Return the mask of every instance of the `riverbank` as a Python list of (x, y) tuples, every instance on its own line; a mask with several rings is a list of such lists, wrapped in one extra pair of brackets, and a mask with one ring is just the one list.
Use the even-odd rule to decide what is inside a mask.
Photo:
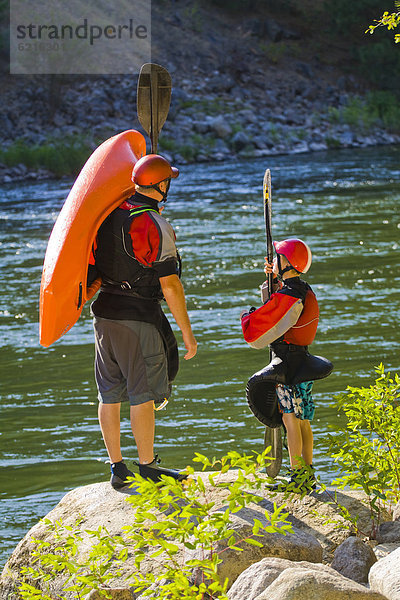
[[(318, 27), (318, 16), (308, 6), (307, 13), (284, 14), (265, 9), (242, 14), (227, 12), (213, 5), (183, 1), (173, 3), (163, 2), (152, 8), (153, 35), (152, 60), (165, 66), (172, 73), (173, 89), (170, 114), (160, 136), (159, 150), (178, 165), (182, 164), (322, 151), (327, 149), (364, 147), (400, 143), (400, 106), (394, 94), (373, 90), (349, 63), (350, 44)], [(0, 182), (6, 183), (18, 180), (32, 180), (76, 174), (95, 147), (110, 136), (130, 128), (141, 129), (136, 117), (136, 95), (137, 75), (93, 76), (13, 76), (2, 74), (0, 78), (5, 109), (0, 116)], [(77, 145), (81, 149), (75, 158), (69, 159)]]
[[(219, 90), (213, 93), (192, 92), (189, 85), (174, 89), (171, 111), (160, 137), (159, 152), (175, 164), (204, 163), (326, 151), (331, 149), (354, 148), (400, 144), (400, 134), (384, 127), (373, 115), (367, 97), (336, 93), (337, 101), (332, 102), (331, 89), (317, 91), (308, 86), (296, 101), (283, 110), (276, 108), (289, 93), (270, 92), (263, 106), (257, 106), (257, 99), (240, 99), (247, 91), (238, 87), (231, 90), (232, 81), (216, 77), (215, 86)], [(75, 175), (94, 149), (104, 140), (130, 127), (128, 120), (123, 117), (102, 121), (101, 129), (97, 126), (102, 112), (103, 85), (98, 82), (89, 90), (76, 96), (75, 108), (83, 110), (89, 96), (91, 112), (85, 120), (94, 125), (91, 133), (80, 131), (60, 115), (59, 123), (64, 119), (64, 124), (47, 130), (46, 135), (21, 132), (20, 143), (4, 143), (2, 161), (0, 158), (0, 183), (28, 180), (33, 181)], [(317, 105), (325, 105), (324, 95), (329, 96), (331, 104), (322, 112), (317, 113)], [(70, 158), (75, 144), (81, 146), (77, 156)], [(130, 82), (130, 94), (134, 96), (135, 86)], [(140, 125), (136, 122), (131, 126), (143, 132)], [(309, 100), (316, 93), (318, 100)], [(204, 88), (209, 83), (203, 80)], [(65, 160), (66, 153), (70, 161)]]
[[(218, 575), (221, 581), (228, 579), (228, 597), (232, 600), (253, 600), (272, 597), (283, 600), (307, 597), (306, 590), (322, 597), (333, 597), (337, 600), (396, 600), (399, 580), (400, 525), (397, 520), (389, 520), (380, 526), (375, 539), (368, 537), (375, 527), (370, 512), (368, 499), (363, 492), (351, 490), (336, 492), (328, 489), (303, 496), (292, 494), (287, 500), (282, 493), (272, 493), (264, 486), (238, 510), (230, 509), (235, 493), (235, 484), (241, 473), (230, 470), (224, 474), (213, 472), (198, 472), (175, 501), (171, 492), (166, 500), (154, 496), (152, 485), (141, 488), (140, 494), (149, 494), (145, 509), (146, 528), (154, 528), (157, 540), (164, 536), (167, 545), (161, 561), (153, 554), (159, 543), (144, 548), (140, 564), (140, 574), (152, 573), (154, 597), (158, 597), (157, 590), (162, 583), (162, 573), (169, 561), (172, 570), (181, 567), (193, 583), (208, 557), (214, 554), (219, 556)], [(23, 580), (53, 597), (73, 597), (65, 590), (68, 574), (70, 586), (79, 585), (77, 574), (84, 575), (91, 561), (99, 568), (90, 570), (90, 598), (101, 598), (94, 589), (107, 587), (112, 598), (145, 599), (136, 589), (132, 575), (138, 572), (138, 548), (135, 544), (135, 531), (140, 537), (141, 517), (136, 518), (142, 504), (138, 495), (126, 496), (113, 490), (108, 483), (98, 483), (71, 490), (52, 511), (21, 540), (4, 568), (0, 581), (0, 599), (19, 600), (17, 587)], [(153, 524), (160, 520), (167, 524), (172, 506), (176, 529), (186, 523), (183, 513), (193, 508), (191, 539), (174, 537), (174, 528), (161, 531)], [(103, 538), (110, 548), (114, 543), (119, 551), (125, 544), (127, 551), (125, 560), (117, 561), (118, 552), (111, 553), (109, 559), (101, 558), (100, 546)], [(197, 545), (196, 526), (201, 530), (201, 521), (209, 519), (209, 537)], [(217, 527), (217, 518), (222, 511), (229, 515), (229, 533)], [(46, 565), (45, 558), (57, 546), (58, 550), (52, 555), (55, 561), (59, 552), (64, 569), (55, 569), (56, 561)], [(33, 571), (44, 567), (44, 573), (51, 564), (51, 577), (32, 579)], [(33, 552), (38, 543), (42, 545), (40, 566), (36, 563)], [(62, 554), (63, 538), (67, 536), (74, 549), (69, 556), (67, 544)], [(354, 536), (353, 525), (355, 521), (364, 538)], [(197, 570), (187, 566), (193, 558), (199, 561)], [(247, 479), (241, 488), (244, 495), (252, 479)], [(385, 576), (389, 564), (392, 577)], [(195, 490), (197, 502), (190, 503)], [(244, 540), (257, 539), (255, 545)], [(280, 505), (285, 514), (276, 512)], [(258, 521), (257, 534), (252, 533)], [(394, 519), (400, 517), (396, 508)], [(392, 515), (381, 515), (390, 519)]]

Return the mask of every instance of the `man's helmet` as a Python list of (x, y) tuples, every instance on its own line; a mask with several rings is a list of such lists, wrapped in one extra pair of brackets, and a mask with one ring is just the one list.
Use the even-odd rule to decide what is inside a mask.
[(278, 242), (274, 242), (275, 251), (278, 256), (282, 255), (287, 259), (293, 269), (300, 273), (306, 273), (310, 268), (312, 260), (312, 254), (310, 249), (306, 243), (299, 239), (294, 238), (292, 239), (288, 239)]
[(180, 171), (176, 168), (171, 166), (167, 160), (160, 155), (152, 154), (144, 156), (137, 161), (133, 169), (132, 177), (132, 181), (138, 185), (144, 187), (154, 187), (163, 181), (178, 177)]

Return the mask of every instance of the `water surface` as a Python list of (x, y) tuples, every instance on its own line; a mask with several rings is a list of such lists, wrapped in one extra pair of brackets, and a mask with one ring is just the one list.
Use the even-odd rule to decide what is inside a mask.
[[(321, 310), (320, 326), (312, 351), (332, 359), (336, 369), (328, 379), (315, 383), (316, 417), (312, 425), (315, 435), (315, 465), (326, 481), (330, 476), (330, 461), (326, 453), (326, 434), (337, 427), (338, 419), (331, 398), (349, 385), (370, 385), (374, 367), (382, 361), (391, 371), (397, 370), (400, 335), (397, 327), (400, 299), (399, 285), (400, 183), (399, 147), (277, 157), (253, 161), (182, 167), (180, 178), (173, 182), (165, 214), (175, 228), (184, 267), (183, 279), (192, 323), (200, 347), (196, 359), (182, 363), (169, 407), (157, 416), (156, 449), (166, 465), (182, 467), (189, 463), (196, 451), (211, 456), (233, 449), (243, 452), (262, 449), (263, 427), (247, 409), (244, 390), (248, 377), (268, 362), (267, 352), (251, 350), (242, 340), (239, 315), (242, 309), (259, 304), (258, 286), (262, 283), (265, 246), (261, 181), (266, 167), (271, 168), (273, 192), (273, 233), (275, 240), (295, 235), (308, 241), (315, 258), (307, 279), (317, 293)], [(38, 344), (38, 300), (42, 263), (50, 231), (72, 181), (10, 184), (0, 187), (0, 260), (2, 276), (0, 315), (0, 382), (1, 386), (0, 465), (0, 531), (2, 564), (24, 533), (57, 503), (65, 492), (77, 486), (109, 479), (109, 469), (97, 421), (97, 403), (93, 372), (92, 327), (88, 305), (75, 328), (47, 350)], [(136, 452), (125, 410), (121, 437), (127, 459), (135, 458)]]

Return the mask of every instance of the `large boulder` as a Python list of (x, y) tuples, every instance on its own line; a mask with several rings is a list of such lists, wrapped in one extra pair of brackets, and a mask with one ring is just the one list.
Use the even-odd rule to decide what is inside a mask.
[(374, 552), (378, 560), (384, 558), (392, 552), (396, 550), (396, 549), (400, 547), (400, 545), (397, 541), (397, 543), (389, 543), (379, 544), (374, 547)]
[[(349, 536), (349, 525), (340, 515), (340, 511), (330, 496), (313, 494), (304, 498), (297, 497), (288, 500), (286, 506), (293, 529), (291, 534), (264, 533), (260, 539), (263, 545), (261, 549), (242, 543), (243, 553), (226, 549), (222, 543), (217, 544), (223, 561), (220, 567), (221, 574), (228, 577), (231, 585), (243, 569), (265, 557), (277, 557), (294, 561), (321, 562), (330, 562), (335, 548)], [(125, 501), (125, 496), (113, 490), (108, 483), (98, 483), (71, 490), (47, 516), (52, 523), (62, 522), (64, 526), (77, 527), (82, 539), (78, 546), (77, 558), (87, 556), (95, 541), (86, 531), (95, 531), (104, 526), (111, 535), (123, 533), (124, 527), (132, 523), (135, 509), (133, 505)], [(50, 550), (56, 544), (53, 531), (41, 521), (32, 528), (18, 545), (5, 566), (0, 581), (0, 600), (15, 600), (15, 587), (21, 579), (21, 567), (33, 565), (33, 538), (49, 543)], [(266, 489), (260, 494), (259, 501), (231, 516), (231, 524), (238, 538), (248, 536), (255, 518), (267, 523), (266, 509), (271, 514), (274, 510), (274, 501), (279, 505), (285, 501), (282, 494), (275, 495)], [(337, 498), (351, 513), (359, 516), (360, 527), (366, 532), (371, 523), (366, 500), (360, 492), (346, 492), (338, 494)], [(213, 511), (225, 507), (228, 492), (224, 489), (211, 488), (207, 473), (195, 474), (202, 477), (209, 501), (215, 503)], [(122, 568), (121, 575), (112, 581), (111, 587), (117, 589), (127, 589), (126, 577), (135, 571), (134, 555), (131, 549), (128, 559)], [(49, 584), (51, 593), (60, 596), (66, 577), (61, 574)], [(156, 562), (145, 557), (141, 568), (146, 572), (156, 572)], [(221, 476), (224, 481), (233, 481), (237, 474), (231, 471)], [(183, 561), (188, 553), (183, 547), (177, 559)], [(338, 529), (337, 520), (342, 521), (343, 528)], [(77, 517), (81, 522), (76, 526)]]
[(296, 563), (290, 560), (279, 558), (268, 558), (263, 559), (247, 568), (236, 580), (228, 592), (228, 596), (229, 600), (254, 600), (272, 584), (285, 570), (297, 566), (299, 567), (321, 569), (332, 571), (329, 567), (319, 563), (314, 564), (306, 561)]
[(377, 562), (371, 569), (369, 575), (369, 582), (371, 590), (382, 593), (388, 600), (400, 600), (400, 547)]
[[(134, 505), (126, 502), (124, 495), (113, 490), (108, 483), (100, 483), (78, 488), (69, 492), (46, 517), (54, 523), (60, 521), (66, 526), (75, 527), (76, 520), (79, 515), (81, 520), (78, 527), (83, 538), (79, 545), (77, 559), (87, 556), (95, 540), (84, 532), (89, 530), (94, 531), (103, 525), (111, 535), (123, 534), (124, 527), (131, 524), (134, 512)], [(260, 548), (245, 543), (241, 544), (242, 552), (229, 549), (223, 542), (217, 543), (214, 551), (221, 552), (222, 564), (218, 567), (222, 577), (228, 577), (231, 583), (248, 566), (266, 556), (277, 556), (294, 560), (307, 560), (311, 562), (319, 562), (322, 558), (322, 548), (318, 541), (310, 534), (294, 527), (293, 532), (286, 535), (275, 533), (265, 533), (259, 539), (264, 546)], [(2, 575), (0, 598), (10, 600), (14, 598), (15, 587), (20, 580), (20, 567), (32, 565), (33, 538), (48, 542), (52, 548), (55, 544), (53, 531), (42, 522), (34, 526), (17, 547), (6, 565)], [(266, 524), (268, 524), (263, 505), (253, 504), (231, 516), (231, 526), (238, 540), (245, 538), (251, 534), (252, 526), (255, 518)], [(123, 564), (120, 576), (111, 582), (111, 588), (129, 587), (125, 580), (128, 575), (135, 571), (134, 554), (131, 550), (128, 560)], [(226, 490), (212, 488), (208, 490), (210, 500), (216, 501), (214, 509), (222, 508), (227, 494)], [(60, 575), (50, 583), (50, 591), (55, 595), (60, 595), (67, 577)], [(157, 562), (145, 559), (142, 564), (142, 570), (155, 572)], [(179, 561), (184, 561), (194, 556), (182, 547), (181, 553), (175, 558)], [(204, 483), (209, 486), (207, 474), (202, 473)]]
[[(83, 534), (76, 558), (80, 559), (88, 555), (95, 542), (85, 531), (96, 530), (103, 525), (111, 535), (118, 535), (122, 533), (123, 527), (131, 523), (134, 510), (133, 506), (125, 501), (126, 496), (112, 489), (108, 482), (93, 484), (77, 488), (66, 494), (51, 512), (47, 514), (45, 518), (53, 523), (60, 522), (66, 527), (78, 528)], [(33, 539), (49, 543), (49, 551), (57, 546), (53, 530), (42, 520), (34, 526), (18, 544), (5, 566), (0, 579), (0, 600), (9, 600), (18, 598), (17, 587), (21, 581), (21, 568), (35, 565), (32, 553), (36, 548)], [(62, 594), (67, 576), (60, 574), (48, 584), (50, 594), (57, 596)], [(125, 582), (125, 578), (132, 570), (132, 562), (127, 562), (123, 569), (121, 577), (117, 577), (113, 583), (112, 588), (128, 587)], [(147, 569), (151, 568), (151, 564), (146, 564)], [(80, 523), (76, 525), (79, 517)]]
[(377, 558), (371, 547), (365, 543), (360, 538), (354, 537), (350, 537), (337, 547), (334, 554), (334, 559), (331, 566), (342, 575), (359, 583), (363, 584), (368, 582), (368, 574), (373, 564), (377, 562)]
[[(324, 563), (332, 563), (334, 552), (338, 546), (348, 538), (354, 530), (354, 525), (343, 516), (340, 506), (344, 507), (349, 514), (357, 518), (357, 524), (360, 531), (367, 536), (373, 531), (374, 525), (372, 519), (367, 497), (362, 491), (352, 490), (335, 491), (334, 489), (329, 488), (321, 494), (315, 492), (301, 499), (296, 495), (285, 500), (284, 494), (279, 494), (274, 497), (278, 505), (285, 502), (289, 515), (288, 519), (295, 527), (311, 534), (319, 541), (324, 551), (323, 558)], [(266, 497), (261, 504), (265, 508), (271, 512), (273, 508), (273, 499)], [(382, 518), (389, 518), (389, 513), (383, 513)]]
[(209, 127), (217, 136), (217, 137), (225, 139), (232, 133), (232, 129), (226, 119), (223, 115), (220, 115), (216, 117), (210, 117), (207, 122)]
[(375, 600), (387, 600), (382, 594), (374, 592), (365, 588), (361, 585), (340, 575), (334, 571), (329, 573), (324, 570), (305, 568), (299, 568), (293, 567), (284, 571), (266, 590), (257, 597), (257, 600)]
[(228, 592), (229, 600), (344, 600), (384, 600), (383, 595), (371, 591), (341, 575), (327, 565), (304, 562), (296, 562), (275, 558), (266, 558), (258, 563), (254, 564), (241, 574)]
[(376, 536), (376, 539), (379, 544), (390, 543), (398, 543), (400, 546), (400, 521), (396, 521), (383, 522), (378, 528)]
[[(241, 573), (251, 565), (258, 562), (265, 557), (276, 557), (293, 561), (307, 561), (311, 563), (319, 563), (322, 559), (323, 551), (321, 546), (314, 536), (293, 526), (293, 533), (284, 534), (264, 532), (257, 540), (262, 543), (262, 547), (240, 544), (242, 551), (238, 551), (227, 547), (225, 542), (218, 542), (213, 550), (223, 561), (218, 567), (218, 571), (222, 580), (228, 578), (230, 583), (234, 582)], [(243, 509), (231, 517), (231, 528), (235, 533), (236, 539), (240, 540), (250, 536), (252, 531), (252, 525), (255, 518), (267, 525), (267, 520), (259, 510), (252, 507)], [(202, 557), (211, 558), (211, 552), (208, 556), (199, 551), (186, 554), (187, 560), (198, 559)]]

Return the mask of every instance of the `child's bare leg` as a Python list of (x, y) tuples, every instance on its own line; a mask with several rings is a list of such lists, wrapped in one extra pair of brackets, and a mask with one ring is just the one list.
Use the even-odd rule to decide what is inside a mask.
[(294, 413), (284, 413), (282, 417), (287, 433), (287, 439), (290, 461), (291, 469), (297, 468), (301, 466), (299, 459), (303, 454), (303, 442), (301, 426), (301, 420), (296, 417)]
[(310, 421), (306, 420), (299, 420), (300, 424), (301, 433), (302, 439), (302, 457), (306, 464), (307, 465), (312, 465), (313, 459), (313, 435), (310, 424)]

